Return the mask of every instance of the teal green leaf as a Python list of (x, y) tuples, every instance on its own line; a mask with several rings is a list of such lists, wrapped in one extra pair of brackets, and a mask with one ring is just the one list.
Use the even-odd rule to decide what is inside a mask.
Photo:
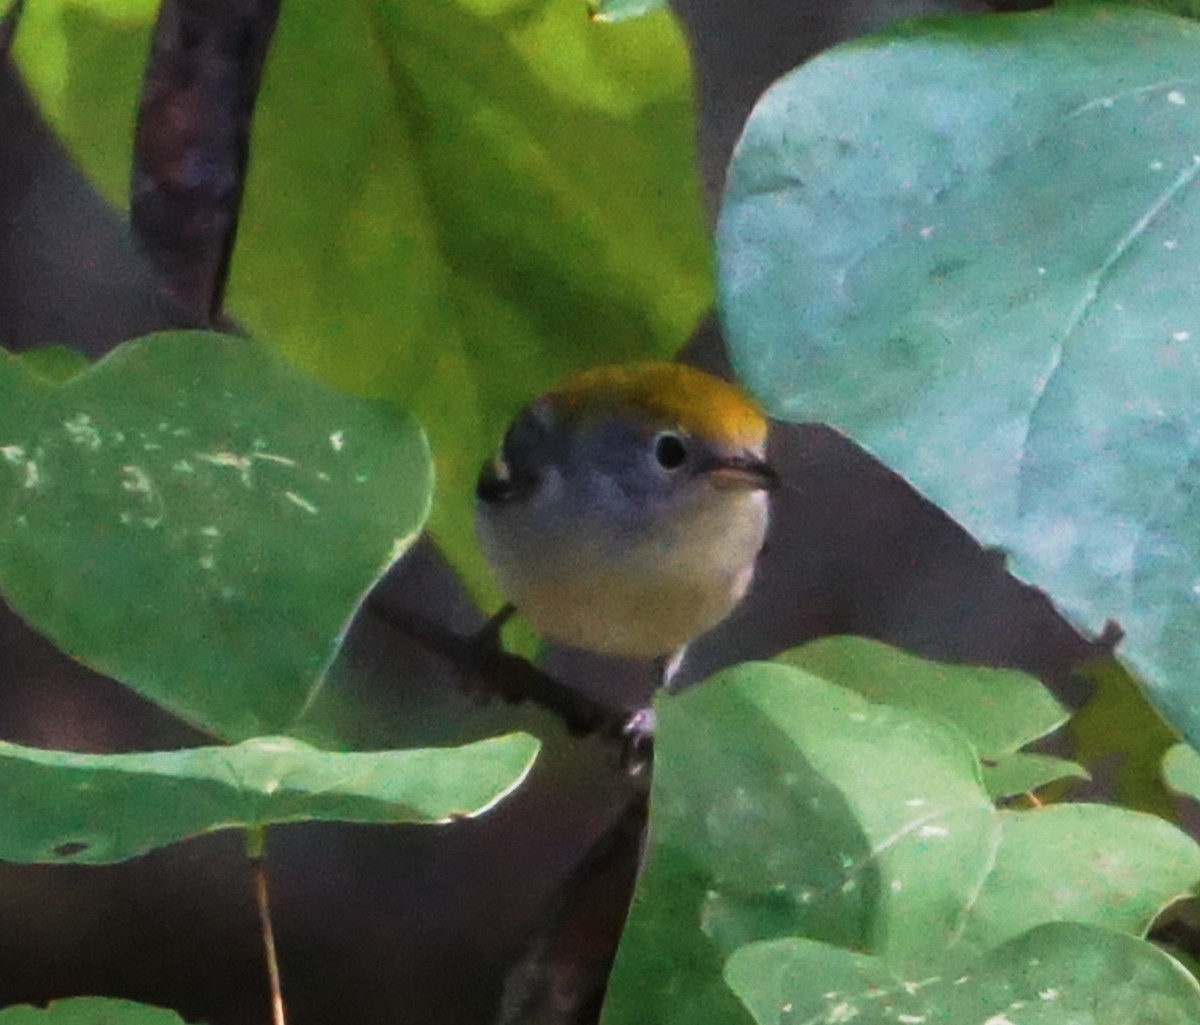
[[(432, 3), (375, 0), (366, 4), (291, 4), (283, 6), (253, 123), (253, 153), (227, 297), (229, 313), (319, 377), (344, 390), (394, 400), (417, 415), (437, 452), (440, 488), (431, 528), (478, 595), (496, 600), (477, 548), (471, 521), (474, 476), (518, 408), (568, 370), (591, 364), (675, 353), (712, 300), (711, 256), (696, 166), (691, 78), (682, 33), (666, 9), (620, 27), (594, 23), (581, 0), (456, 0)], [(123, 205), (128, 188), (130, 124), (155, 3), (138, 0), (38, 0), (20, 32), (17, 62), (59, 134), (111, 201)]]
[(93, 755), (36, 749), (0, 742), (0, 814), (6, 826), (0, 833), (0, 859), (9, 861), (100, 864), (124, 860), (194, 835), (227, 828), (260, 829), (268, 825), (318, 820), (369, 823), (443, 823), (486, 811), (523, 781), (537, 752), (537, 741), (522, 733), (453, 748), (356, 753), (328, 753), (287, 737), (254, 738), (237, 745), (139, 754)]
[(131, 342), (58, 387), (26, 374), (20, 360), (0, 357), (0, 591), (17, 612), (62, 649), (212, 733), (231, 739), (287, 730), (317, 690), (360, 599), (420, 531), (431, 495), (431, 467), (425, 438), (412, 419), (388, 404), (351, 398), (305, 376), (264, 345), (217, 335), (179, 332)]
[(1046, 591), (1073, 620), (1094, 633), (1112, 616), (1127, 630), (1123, 651), (1173, 725), (1200, 743), (1200, 691), (1193, 682), (1200, 657), (1200, 405), (1200, 286), (1195, 273), (1200, 217), (1200, 97), (1196, 73), (1200, 25), (1133, 8), (1072, 7), (1026, 14), (920, 22), (830, 51), (785, 77), (760, 99), (733, 158), (718, 234), (721, 301), (734, 362), (741, 376), (775, 415), (792, 420), (826, 420), (851, 435), (985, 542), (1006, 549), (1014, 572)]
[(996, 800), (1029, 793), (1051, 783), (1066, 780), (1085, 780), (1091, 777), (1084, 767), (1072, 761), (1037, 753), (1018, 752), (1003, 756), (992, 762), (984, 762), (982, 768), (983, 782), (989, 794)]
[(1168, 786), (1175, 791), (1200, 800), (1200, 754), (1187, 745), (1177, 744), (1168, 751), (1163, 762), (1163, 776)]
[(980, 781), (975, 751), (959, 730), (918, 713), (878, 704), (785, 663), (751, 663), (725, 671), (685, 695), (659, 702), (650, 850), (612, 977), (604, 1025), (648, 1020), (700, 1024), (746, 1020), (718, 983), (724, 957), (747, 942), (793, 936), (869, 953), (902, 970), (917, 972), (952, 957), (961, 963), (1039, 925), (1062, 918), (1142, 935), (1162, 907), (1200, 882), (1200, 848), (1182, 832), (1154, 817), (1097, 805), (1076, 805), (1025, 811), (997, 811)]
[(122, 1000), (97, 997), (79, 997), (50, 1002), (45, 1008), (26, 1005), (13, 1006), (0, 1010), (0, 1025), (183, 1025), (183, 1019), (173, 1012), (159, 1007)]
[(948, 722), (963, 732), (984, 758), (993, 759), (1009, 754), (1056, 729), (1068, 719), (1067, 712), (1037, 679), (1019, 671), (933, 662), (911, 655), (873, 640), (852, 635), (820, 639), (781, 655), (780, 659), (840, 686), (854, 690), (873, 701), (922, 713)]
[(1099, 928), (1062, 923), (1045, 925), (1010, 941), (964, 969), (931, 965), (926, 975), (900, 974), (881, 960), (800, 939), (770, 941), (744, 947), (731, 957), (726, 972), (727, 980), (759, 1025), (851, 1022), (860, 1025), (1159, 1025), (1180, 1025), (1200, 1019), (1200, 986), (1176, 961), (1148, 943)]

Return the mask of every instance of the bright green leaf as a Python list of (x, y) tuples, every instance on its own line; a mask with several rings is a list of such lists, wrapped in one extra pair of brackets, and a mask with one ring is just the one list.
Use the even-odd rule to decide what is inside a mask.
[(1148, 943), (1097, 928), (1064, 923), (1045, 925), (1013, 940), (963, 970), (932, 965), (924, 976), (898, 974), (881, 960), (803, 940), (780, 940), (749, 945), (733, 954), (726, 971), (728, 982), (760, 1025), (853, 1022), (857, 1025), (1180, 1025), (1200, 1019), (1200, 986), (1178, 963)]
[(256, 738), (237, 745), (140, 754), (94, 755), (36, 749), (0, 742), (0, 859), (19, 862), (102, 863), (120, 861), (197, 834), (228, 828), (257, 829), (271, 824), (323, 820), (377, 823), (442, 823), (485, 811), (516, 787), (530, 770), (538, 742), (521, 733), (454, 748), (358, 753), (328, 753), (286, 737)]
[[(345, 390), (393, 399), (412, 411), (429, 433), (437, 456), (440, 486), (432, 529), (478, 594), (493, 595), (475, 543), (471, 519), (474, 476), (517, 408), (563, 373), (583, 365), (676, 352), (712, 299), (711, 259), (696, 167), (691, 79), (683, 36), (667, 10), (619, 27), (594, 24), (579, 0), (452, 0), (432, 4), (385, 0), (368, 4), (284, 4), (253, 122), (253, 153), (228, 292), (229, 312), (316, 375)], [(130, 126), (155, 3), (48, 0), (30, 5), (17, 60), (60, 135), (112, 201), (123, 205), (128, 187)]]
[(1077, 622), (1096, 633), (1111, 616), (1128, 632), (1123, 649), (1173, 724), (1200, 743), (1200, 607), (1196, 567), (1200, 562), (1200, 358), (1200, 282), (1195, 274), (1200, 218), (1200, 91), (1195, 87), (1200, 25), (1134, 8), (1081, 8), (916, 23), (830, 51), (785, 77), (760, 100), (734, 156), (719, 231), (721, 297), (734, 364), (772, 413), (790, 420), (826, 420), (849, 433), (984, 541), (1007, 550), (1014, 572), (1045, 590)]
[(17, 358), (0, 358), (0, 587), (14, 610), (64, 650), (211, 732), (232, 739), (289, 728), (319, 686), (351, 615), (369, 588), (418, 534), (428, 507), (432, 474), (425, 437), (410, 418), (388, 404), (351, 398), (309, 379), (268, 348), (250, 341), (197, 332), (148, 337), (126, 345), (57, 388), (28, 375)]
[(873, 640), (852, 636), (819, 639), (782, 655), (781, 659), (835, 684), (852, 689), (870, 700), (926, 714), (953, 724), (969, 738), (983, 757), (992, 759), (1008, 754), (1052, 731), (1067, 720), (1067, 712), (1038, 680), (1018, 671), (932, 662), (910, 655)]
[(97, 997), (78, 997), (50, 1002), (45, 1008), (26, 1005), (13, 1006), (0, 1010), (0, 1025), (183, 1025), (183, 1019), (170, 1010), (129, 1001)]

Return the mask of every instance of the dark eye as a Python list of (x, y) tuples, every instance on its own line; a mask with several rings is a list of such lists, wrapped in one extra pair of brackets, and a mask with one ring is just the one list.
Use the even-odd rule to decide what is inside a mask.
[(677, 469), (684, 464), (687, 458), (687, 450), (684, 440), (677, 434), (669, 432), (664, 432), (657, 435), (655, 439), (654, 452), (655, 459), (662, 468), (669, 470)]

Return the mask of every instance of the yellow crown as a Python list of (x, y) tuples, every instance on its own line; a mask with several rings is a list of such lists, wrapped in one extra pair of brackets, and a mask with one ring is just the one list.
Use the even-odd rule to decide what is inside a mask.
[(568, 376), (548, 393), (549, 402), (569, 416), (588, 418), (621, 410), (649, 416), (655, 420), (698, 437), (737, 447), (760, 448), (766, 440), (767, 421), (751, 400), (738, 387), (689, 366), (663, 361), (646, 362), (596, 367)]

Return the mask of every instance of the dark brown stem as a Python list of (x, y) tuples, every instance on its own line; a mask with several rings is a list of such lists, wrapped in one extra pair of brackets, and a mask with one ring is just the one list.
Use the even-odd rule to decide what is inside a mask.
[(247, 846), (252, 870), (257, 907), (270, 987), (273, 1025), (287, 1025), (282, 994), (281, 981), (270, 909), (268, 885), (265, 868), (265, 829), (251, 829), (248, 835)]
[(167, 292), (182, 307), (191, 326), (209, 327), (220, 321), (227, 276), (235, 238), (249, 156), (250, 126), (266, 57), (279, 12), (280, 0), (163, 0), (155, 28), (136, 125), (131, 186), (131, 225), (135, 241), (157, 269)]

